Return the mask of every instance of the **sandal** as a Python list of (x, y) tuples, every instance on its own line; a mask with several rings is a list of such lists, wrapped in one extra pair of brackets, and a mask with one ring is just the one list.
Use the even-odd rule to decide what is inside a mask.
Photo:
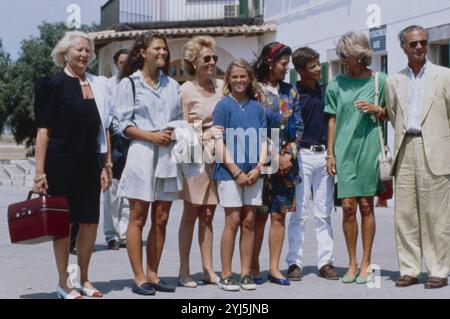
[(444, 287), (448, 285), (448, 280), (447, 278), (433, 277), (429, 277), (425, 283), (424, 289), (433, 289), (440, 288)]

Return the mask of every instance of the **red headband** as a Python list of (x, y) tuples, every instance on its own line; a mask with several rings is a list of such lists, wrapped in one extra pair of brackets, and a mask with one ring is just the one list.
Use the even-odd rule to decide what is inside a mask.
[(270, 53), (267, 58), (270, 59), (272, 59), (275, 54), (280, 50), (285, 47), (285, 45), (281, 43), (279, 43), (271, 49)]

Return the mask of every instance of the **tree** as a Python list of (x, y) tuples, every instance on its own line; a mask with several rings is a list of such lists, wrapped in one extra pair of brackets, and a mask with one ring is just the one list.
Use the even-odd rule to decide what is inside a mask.
[(2, 42), (0, 38), (0, 136), (3, 131), (6, 123), (6, 107), (4, 102), (6, 91), (6, 85), (8, 82), (8, 77), (11, 65), (10, 55), (3, 51)]
[[(54, 64), (51, 57), (51, 53), (56, 44), (63, 36), (67, 29), (64, 23), (51, 23), (43, 22), (38, 28), (40, 33), (39, 37), (31, 37), (22, 41), (21, 46), (21, 51), (17, 60), (9, 69), (8, 75), (8, 80), (5, 86), (4, 100), (3, 100), (7, 115), (6, 122), (11, 129), (15, 140), (18, 144), (25, 143), (28, 147), (34, 145), (36, 132), (34, 120), (33, 103), (33, 93), (34, 83), (39, 77), (53, 75), (61, 71)], [(81, 30), (87, 32), (91, 32), (97, 29), (96, 25), (89, 26), (83, 25)], [(89, 72), (93, 73), (97, 73), (97, 64), (94, 64), (89, 67)]]

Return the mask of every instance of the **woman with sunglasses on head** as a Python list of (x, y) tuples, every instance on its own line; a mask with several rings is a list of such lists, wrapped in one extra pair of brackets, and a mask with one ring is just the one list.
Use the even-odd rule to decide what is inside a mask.
[[(330, 175), (338, 177), (338, 198), (342, 199), (343, 217), (343, 229), (346, 241), (349, 258), (349, 268), (343, 279), (344, 284), (355, 282), (363, 285), (372, 279), (372, 272), (368, 269), (371, 264), (371, 254), (375, 233), (374, 196), (382, 192), (384, 188), (378, 173), (378, 158), (381, 150), (376, 119), (383, 119), (386, 115), (384, 107), (385, 103), (384, 89), (387, 75), (379, 72), (379, 105), (375, 105), (375, 72), (368, 67), (372, 61), (372, 49), (366, 36), (359, 33), (349, 32), (340, 39), (337, 46), (337, 53), (347, 69), (346, 73), (335, 77), (328, 85), (325, 98), (325, 112), (329, 114), (328, 131), (327, 164), (327, 170)], [(358, 227), (356, 216), (358, 205), (360, 209), (363, 253), (359, 273), (356, 254)]]
[(179, 228), (179, 249), (180, 259), (179, 284), (184, 287), (193, 288), (197, 287), (196, 281), (190, 276), (189, 257), (196, 220), (199, 219), (198, 232), (198, 238), (202, 260), (203, 270), (202, 279), (204, 283), (218, 284), (220, 278), (215, 274), (213, 264), (213, 227), (212, 223), (218, 199), (216, 181), (211, 177), (214, 166), (213, 154), (214, 142), (211, 132), (213, 121), (212, 115), (216, 104), (223, 97), (223, 81), (214, 78), (216, 64), (218, 60), (215, 50), (215, 40), (209, 36), (197, 36), (185, 44), (183, 51), (183, 63), (185, 72), (194, 78), (186, 82), (181, 87), (181, 100), (184, 120), (192, 124), (203, 144), (204, 153), (205, 169), (201, 175), (192, 177), (185, 180), (183, 190), (180, 194), (180, 198), (184, 200), (184, 207), (183, 214)]
[(277, 152), (277, 159), (272, 154), (272, 161), (279, 163), (278, 171), (267, 177), (264, 185), (263, 202), (264, 206), (258, 210), (256, 218), (256, 235), (252, 266), (253, 275), (257, 284), (262, 284), (263, 280), (260, 275), (259, 256), (264, 235), (264, 230), (267, 219), (270, 213), (271, 223), (269, 237), (270, 270), (268, 278), (271, 282), (282, 285), (290, 285), (289, 280), (278, 270), (285, 233), (285, 221), (286, 213), (295, 211), (295, 187), (301, 181), (297, 157), (303, 131), (303, 123), (299, 106), (299, 98), (297, 90), (294, 86), (283, 81), (288, 70), (292, 50), (280, 42), (274, 42), (265, 46), (253, 67), (258, 81), (257, 95), (259, 100), (265, 109), (266, 114), (269, 137), (272, 129), (279, 129), (279, 136), (280, 148)]
[[(128, 254), (134, 275), (135, 284), (132, 290), (135, 294), (146, 295), (154, 295), (155, 291), (166, 292), (174, 292), (175, 288), (166, 283), (158, 277), (158, 270), (166, 235), (166, 227), (172, 202), (178, 198), (178, 192), (166, 192), (164, 186), (164, 179), (155, 177), (159, 156), (159, 150), (171, 144), (172, 129), (167, 128), (167, 123), (183, 118), (180, 103), (180, 86), (176, 81), (167, 76), (170, 63), (170, 54), (166, 39), (162, 34), (147, 32), (137, 38), (131, 50), (124, 68), (115, 98), (115, 116), (119, 125), (119, 130), (125, 138), (131, 139), (126, 162), (118, 188), (119, 196), (128, 198), (130, 207), (130, 215), (126, 241)], [(144, 272), (142, 253), (142, 232), (146, 222), (151, 203), (151, 226), (147, 241), (147, 266)]]

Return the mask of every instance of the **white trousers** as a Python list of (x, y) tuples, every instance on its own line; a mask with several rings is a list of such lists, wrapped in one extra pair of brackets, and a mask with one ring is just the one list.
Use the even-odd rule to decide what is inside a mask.
[(300, 149), (298, 158), (302, 181), (296, 188), (296, 211), (290, 217), (288, 228), (288, 233), (289, 251), (286, 259), (288, 266), (296, 264), (301, 268), (303, 267), (304, 239), (306, 224), (311, 206), (313, 210), (315, 218), (315, 230), (317, 245), (317, 264), (319, 269), (326, 264), (333, 264), (334, 260), (333, 251), (334, 242), (330, 216), (333, 205), (333, 178), (327, 174), (326, 167), (326, 151), (318, 153), (308, 149)]
[(108, 191), (102, 192), (101, 199), (101, 207), (104, 220), (103, 227), (106, 243), (113, 239), (123, 243), (126, 239), (126, 235), (129, 219), (130, 209), (128, 199), (122, 197), (118, 197), (117, 195), (119, 180), (113, 179), (112, 184)]

